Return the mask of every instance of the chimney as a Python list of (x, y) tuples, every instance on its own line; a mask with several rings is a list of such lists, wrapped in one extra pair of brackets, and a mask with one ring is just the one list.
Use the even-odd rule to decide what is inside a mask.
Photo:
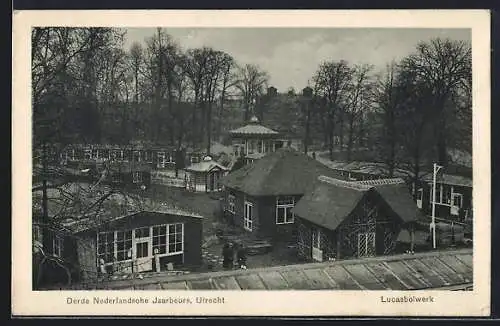
[(277, 89), (274, 87), (272, 86), (267, 89), (267, 94), (269, 97), (273, 97), (277, 95)]

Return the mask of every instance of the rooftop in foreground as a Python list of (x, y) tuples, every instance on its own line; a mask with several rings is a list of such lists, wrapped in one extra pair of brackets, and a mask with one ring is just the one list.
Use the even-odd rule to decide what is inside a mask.
[(451, 250), (370, 258), (283, 266), (241, 270), (178, 275), (156, 275), (141, 279), (100, 282), (99, 287), (107, 289), (140, 290), (256, 290), (414, 290), (451, 289), (455, 287), (472, 286), (473, 276), (472, 249)]

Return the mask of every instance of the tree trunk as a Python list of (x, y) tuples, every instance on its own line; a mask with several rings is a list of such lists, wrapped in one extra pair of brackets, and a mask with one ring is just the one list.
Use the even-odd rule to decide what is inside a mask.
[(48, 169), (47, 146), (45, 142), (44, 142), (42, 150), (42, 178), (43, 176), (42, 185), (42, 233), (42, 241), (43, 249), (46, 254), (52, 253), (52, 235), (49, 227), (50, 219), (48, 209), (48, 193), (47, 186)]
[(306, 122), (305, 131), (304, 148), (304, 152), (307, 156), (308, 151), (310, 128), (310, 115), (311, 115), (309, 107), (309, 102), (307, 105)]
[(209, 100), (207, 111), (207, 146), (206, 151), (207, 149), (207, 155), (210, 155), (211, 151), (211, 142), (212, 132), (211, 128), (212, 106), (212, 102), (213, 101)]
[(351, 160), (352, 147), (353, 143), (354, 129), (354, 117), (351, 117), (349, 121), (348, 140), (347, 157), (347, 161), (350, 162)]

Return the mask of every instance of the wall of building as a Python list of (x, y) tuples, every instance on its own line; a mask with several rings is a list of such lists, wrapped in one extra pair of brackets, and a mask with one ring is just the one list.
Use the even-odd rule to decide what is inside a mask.
[[(275, 241), (281, 241), (288, 242), (294, 240), (296, 233), (296, 227), (295, 223), (285, 224), (276, 224), (276, 200), (277, 200), (275, 196), (270, 196), (266, 197), (260, 197), (259, 200), (260, 232), (262, 234), (270, 237)], [(295, 203), (297, 203), (301, 196), (293, 196), (295, 200)]]
[(299, 257), (307, 261), (313, 261), (312, 252), (312, 232), (313, 228), (320, 229), (321, 235), (320, 248), (323, 253), (323, 262), (332, 259), (337, 259), (337, 243), (336, 232), (327, 229), (319, 226), (297, 216), (295, 220), (297, 229), (297, 252)]

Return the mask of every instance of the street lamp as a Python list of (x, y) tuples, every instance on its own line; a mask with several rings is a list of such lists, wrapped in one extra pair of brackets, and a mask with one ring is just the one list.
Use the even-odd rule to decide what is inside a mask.
[(432, 192), (433, 196), (432, 201), (432, 221), (430, 225), (430, 229), (432, 233), (433, 247), (433, 249), (436, 249), (436, 232), (435, 215), (435, 211), (436, 191), (436, 176), (438, 172), (444, 166), (440, 166), (435, 163), (433, 165), (433, 183)]

